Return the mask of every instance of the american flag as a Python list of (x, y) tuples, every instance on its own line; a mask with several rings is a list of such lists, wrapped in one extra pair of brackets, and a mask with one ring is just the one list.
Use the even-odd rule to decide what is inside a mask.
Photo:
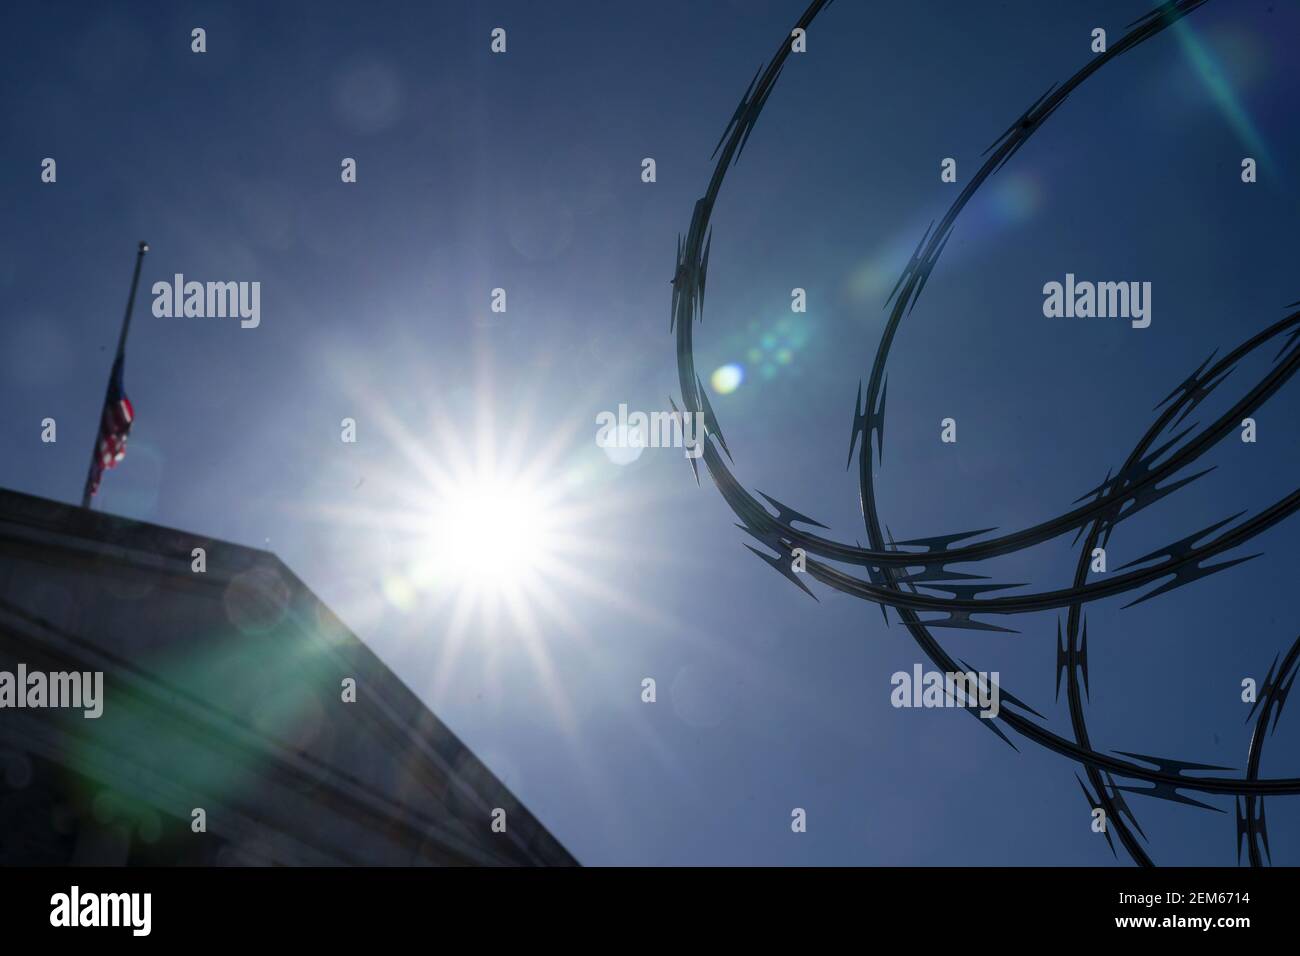
[(103, 471), (114, 468), (125, 456), (127, 440), (133, 419), (133, 407), (123, 388), (124, 355), (119, 355), (114, 363), (102, 416), (96, 452), (89, 479), (89, 494), (93, 496), (98, 491)]

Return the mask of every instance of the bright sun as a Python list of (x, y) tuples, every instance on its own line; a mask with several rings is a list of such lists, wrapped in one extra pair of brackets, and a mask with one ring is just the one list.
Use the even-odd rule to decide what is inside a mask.
[(544, 574), (548, 561), (555, 559), (556, 533), (553, 503), (542, 493), (522, 482), (492, 479), (484, 481), (464, 480), (442, 490), (425, 531), (425, 540), (436, 556), (433, 561), (442, 580), (483, 594), (508, 590)]
[(433, 683), (425, 689), (435, 699), (458, 682), (463, 667), (475, 664), (494, 682), (502, 670), (523, 665), (540, 685), (551, 689), (554, 705), (564, 710), (564, 697), (551, 655), (556, 646), (596, 647), (588, 618), (594, 612), (634, 618), (669, 632), (681, 625), (674, 616), (622, 584), (616, 570), (626, 558), (624, 498), (612, 492), (619, 468), (597, 446), (587, 416), (573, 415), (541, 425), (533, 418), (534, 403), (523, 402), (498, 415), (488, 378), (477, 383), (469, 410), (448, 407), (445, 382), (407, 402), (422, 410), (417, 425), (408, 425), (380, 389), (349, 382), (350, 392), (371, 428), (371, 453), (350, 461), (340, 483), (347, 493), (311, 504), (311, 514), (347, 542), (347, 562), (341, 589), (348, 622), (364, 634), (370, 629), (410, 643), (408, 666), (429, 667)]

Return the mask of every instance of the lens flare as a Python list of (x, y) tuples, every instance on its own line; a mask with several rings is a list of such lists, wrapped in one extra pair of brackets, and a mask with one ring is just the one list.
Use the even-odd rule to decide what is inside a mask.
[(723, 395), (733, 393), (744, 381), (744, 370), (742, 366), (736, 363), (730, 363), (717, 368), (712, 374), (710, 380), (713, 390), (717, 393)]

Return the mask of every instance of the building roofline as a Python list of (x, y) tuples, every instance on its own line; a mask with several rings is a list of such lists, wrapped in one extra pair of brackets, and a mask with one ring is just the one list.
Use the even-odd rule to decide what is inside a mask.
[[(106, 555), (128, 565), (184, 580), (187, 586), (226, 587), (239, 573), (272, 567), (295, 593), (290, 606), (302, 607), (304, 601), (315, 602), (317, 622), (310, 627), (293, 615), (299, 627), (346, 664), (379, 692), (364, 695), (364, 715), (376, 723), (378, 731), (398, 736), (401, 744), (423, 754), (461, 793), (461, 799), (507, 807), (509, 826), (506, 836), (521, 861), (552, 865), (579, 865), (577, 861), (446, 724), (289, 569), (273, 552), (83, 508), (0, 487), (0, 548), (7, 540), (64, 551), (75, 561), (102, 562)], [(208, 571), (200, 577), (191, 573), (192, 549), (205, 548)]]

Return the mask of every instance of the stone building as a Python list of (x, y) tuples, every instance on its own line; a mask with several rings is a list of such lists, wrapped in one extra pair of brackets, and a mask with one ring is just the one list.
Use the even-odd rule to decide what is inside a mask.
[[(75, 708), (0, 706), (0, 864), (217, 865), (576, 865), (576, 861), (480, 761), (273, 554), (13, 492), (0, 490), (0, 672), (103, 673), (103, 714), (91, 719)], [(195, 571), (195, 549), (202, 549), (207, 570)], [(355, 702), (345, 702), (347, 681), (355, 681)], [(505, 833), (491, 826), (504, 810)]]

